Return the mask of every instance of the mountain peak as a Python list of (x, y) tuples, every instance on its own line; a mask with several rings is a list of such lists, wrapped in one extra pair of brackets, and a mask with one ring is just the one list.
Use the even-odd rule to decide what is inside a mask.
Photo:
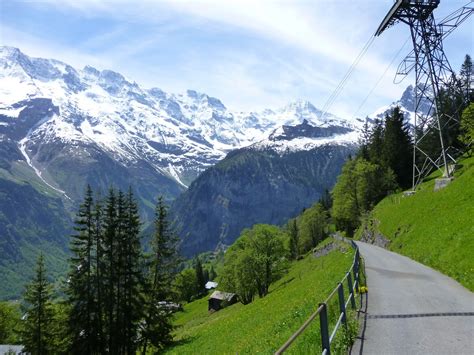
[(100, 75), (101, 79), (103, 79), (108, 82), (118, 84), (122, 84), (127, 82), (123, 75), (114, 71), (105, 69), (107, 70), (101, 70)]
[(100, 75), (100, 71), (93, 67), (89, 65), (86, 65), (83, 69), (84, 72), (91, 75), (98, 77)]
[(187, 90), (186, 93), (187, 96), (195, 101), (204, 102), (206, 102), (212, 107), (219, 110), (226, 110), (226, 108), (222, 102), (218, 99), (214, 97), (209, 96), (206, 94), (198, 92), (194, 90)]
[(316, 112), (318, 111), (316, 107), (310, 102), (306, 100), (300, 99), (299, 99), (289, 103), (286, 107), (285, 105), (285, 110), (300, 112)]
[(0, 57), (4, 57), (15, 58), (19, 56), (19, 55), (23, 55), (23, 54), (18, 48), (9, 46), (0, 46)]

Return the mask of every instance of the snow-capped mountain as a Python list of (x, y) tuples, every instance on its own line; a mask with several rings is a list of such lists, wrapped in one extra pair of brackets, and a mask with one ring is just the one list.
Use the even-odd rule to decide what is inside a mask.
[[(100, 71), (87, 65), (81, 71), (65, 63), (52, 59), (32, 58), (13, 47), (0, 47), (0, 134), (16, 141), (26, 161), (45, 183), (59, 192), (68, 191), (49, 170), (52, 166), (48, 158), (42, 155), (40, 147), (53, 143), (67, 149), (66, 155), (79, 156), (84, 155), (84, 147), (104, 155), (127, 168), (146, 164), (151, 173), (158, 174), (184, 188), (202, 171), (223, 158), (229, 151), (259, 142), (267, 146), (274, 144), (277, 149), (283, 150), (290, 146), (292, 151), (330, 142), (355, 142), (357, 125), (330, 114), (321, 119), (322, 113), (309, 102), (296, 101), (280, 109), (249, 113), (229, 111), (219, 99), (191, 90), (181, 94), (169, 94), (157, 88), (145, 89), (115, 72), (108, 70)], [(339, 127), (344, 129), (328, 136), (304, 136), (302, 140), (285, 138), (286, 127), (299, 125), (305, 122), (320, 129)]]
[[(386, 114), (391, 112), (396, 106), (400, 107), (401, 111), (404, 115), (405, 119), (409, 124), (414, 125), (415, 119), (415, 90), (413, 85), (409, 85), (405, 90), (399, 100), (393, 102), (389, 105), (381, 107), (367, 117), (371, 119), (384, 119)], [(427, 115), (430, 108), (430, 103), (427, 101), (421, 103), (420, 109), (422, 114)]]

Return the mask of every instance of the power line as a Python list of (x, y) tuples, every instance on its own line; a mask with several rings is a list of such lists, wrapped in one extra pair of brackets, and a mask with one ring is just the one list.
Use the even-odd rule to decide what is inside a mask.
[(374, 41), (376, 37), (371, 36), (362, 49), (351, 65), (341, 81), (332, 93), (324, 105), (322, 109), (322, 114), (321, 118), (325, 118), (324, 117), (327, 113), (327, 112), (341, 92), (349, 78), (352, 74), (354, 70), (359, 63)]
[(382, 75), (379, 78), (375, 84), (364, 99), (353, 115), (354, 119), (356, 117), (359, 112), (373, 93), (387, 73), (390, 68), (398, 57), (409, 41), (411, 37), (408, 37), (402, 46), (394, 56), (389, 64), (386, 68)]

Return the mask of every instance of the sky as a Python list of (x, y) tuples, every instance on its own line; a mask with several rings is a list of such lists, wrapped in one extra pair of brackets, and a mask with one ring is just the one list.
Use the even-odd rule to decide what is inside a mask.
[[(193, 89), (218, 98), (230, 109), (238, 111), (254, 111), (266, 108), (279, 108), (296, 99), (311, 101), (317, 108), (323, 108), (364, 46), (373, 36), (376, 29), (392, 5), (394, 0), (159, 0), (152, 1), (99, 0), (0, 0), (0, 45), (16, 46), (29, 56), (59, 59), (80, 69), (89, 64), (99, 69), (111, 69), (146, 88), (157, 87), (171, 93), (178, 93)], [(344, 88), (328, 110), (345, 118), (363, 117), (400, 98), (405, 88), (415, 80), (409, 76), (398, 86), (393, 81), (397, 66), (412, 48), (408, 25), (397, 24), (375, 39), (349, 78)], [(453, 69), (458, 72), (466, 54), (474, 55), (474, 15), (444, 40), (445, 51)], [(470, 1), (468, 0), (442, 0), (434, 16), (441, 19)]]

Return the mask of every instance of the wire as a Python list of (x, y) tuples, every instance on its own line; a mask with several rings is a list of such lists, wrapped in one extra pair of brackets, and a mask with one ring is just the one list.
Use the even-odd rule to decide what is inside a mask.
[(382, 75), (380, 77), (359, 106), (353, 115), (353, 118), (355, 118), (359, 112), (373, 93), (387, 73), (388, 72), (390, 68), (398, 57), (409, 41), (411, 37), (408, 37), (402, 46), (394, 56), (389, 64), (386, 68)]
[(328, 110), (332, 105), (344, 87), (347, 81), (360, 61), (367, 51), (373, 42), (375, 37), (371, 37), (366, 43), (345, 74), (343, 78), (331, 95), (326, 102), (322, 109), (323, 113), (322, 117), (324, 117)]
[(332, 93), (324, 105), (322, 109), (322, 113), (321, 118), (325, 118), (324, 117), (327, 113), (327, 112), (341, 92), (354, 70), (370, 47), (374, 41), (376, 37), (371, 36), (362, 49), (351, 65), (341, 81)]

